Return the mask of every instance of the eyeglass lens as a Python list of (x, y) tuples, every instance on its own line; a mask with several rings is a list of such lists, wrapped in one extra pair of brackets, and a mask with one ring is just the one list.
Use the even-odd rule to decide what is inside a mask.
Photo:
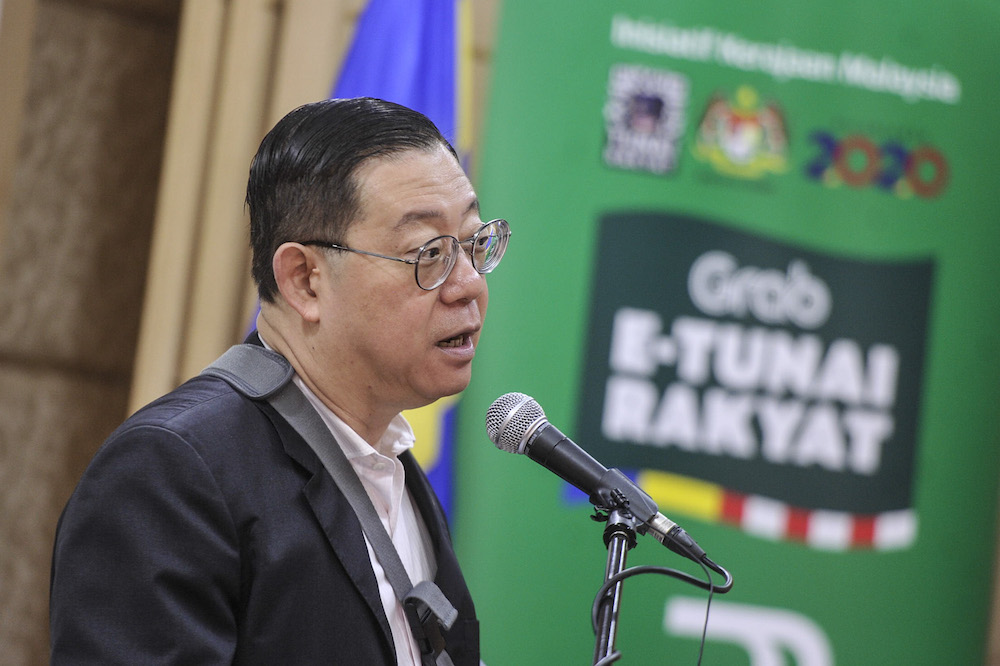
[[(417, 257), (416, 278), (419, 285), (426, 290), (434, 289), (446, 280), (457, 261), (460, 242), (450, 236), (443, 236), (434, 239), (426, 244)], [(494, 220), (481, 228), (472, 238), (461, 242), (470, 244), (469, 252), (474, 268), (480, 273), (484, 274), (493, 270), (499, 262), (504, 252), (507, 238), (507, 224), (502, 220)]]

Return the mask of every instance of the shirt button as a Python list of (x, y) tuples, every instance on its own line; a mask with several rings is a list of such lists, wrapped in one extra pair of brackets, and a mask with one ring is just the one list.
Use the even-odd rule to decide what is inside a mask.
[(383, 461), (377, 461), (372, 464), (372, 469), (375, 471), (381, 471), (386, 468), (386, 463)]

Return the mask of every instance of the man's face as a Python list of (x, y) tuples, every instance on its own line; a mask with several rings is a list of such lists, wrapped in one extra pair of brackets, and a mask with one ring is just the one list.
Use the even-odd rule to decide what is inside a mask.
[[(331, 252), (329, 258), (331, 288), (325, 292), (321, 317), (322, 333), (316, 344), (322, 344), (325, 370), (334, 373), (336, 386), (327, 387), (333, 392), (353, 390), (352, 401), (359, 401), (370, 409), (398, 411), (421, 406), (464, 389), (470, 381), (472, 361), (486, 313), (488, 293), (485, 277), (473, 270), (468, 253), (463, 251), (447, 281), (432, 291), (421, 290), (415, 282), (413, 265), (347, 252)], [(414, 260), (419, 248), (435, 236), (450, 235), (464, 241), (482, 225), (475, 192), (455, 157), (442, 146), (429, 150), (412, 150), (364, 163), (354, 175), (360, 191), (360, 212), (341, 243), (349, 247)]]

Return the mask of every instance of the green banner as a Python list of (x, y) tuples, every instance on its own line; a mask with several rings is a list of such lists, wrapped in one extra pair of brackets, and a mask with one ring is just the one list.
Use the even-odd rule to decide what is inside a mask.
[[(1000, 443), (1000, 356), (997, 251), (1000, 235), (992, 162), (1000, 152), (1000, 106), (994, 93), (1000, 53), (1000, 7), (991, 2), (796, 3), (774, 0), (750, 3), (554, 0), (503, 3), (478, 189), (487, 215), (508, 217), (515, 232), (504, 265), (490, 278), (491, 305), (472, 386), (462, 396), (456, 538), (483, 623), (484, 660), (499, 664), (590, 664), (595, 643), (589, 614), (607, 562), (602, 529), (585, 499), (535, 462), (499, 451), (487, 441), (482, 420), (491, 401), (511, 390), (533, 395), (553, 423), (606, 465), (628, 473), (736, 579), (732, 592), (711, 601), (704, 664), (983, 664), (992, 588)], [(625, 664), (695, 663), (706, 614), (707, 593), (670, 578), (640, 575), (626, 582), (617, 645)], [(701, 570), (646, 537), (640, 539), (627, 564), (670, 566), (701, 576)]]

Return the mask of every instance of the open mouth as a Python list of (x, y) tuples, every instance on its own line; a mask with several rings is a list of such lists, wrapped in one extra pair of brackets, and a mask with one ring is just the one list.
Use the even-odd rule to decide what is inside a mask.
[(461, 334), (454, 337), (439, 342), (437, 346), (444, 348), (449, 348), (460, 347), (467, 343), (468, 337), (466, 334)]

